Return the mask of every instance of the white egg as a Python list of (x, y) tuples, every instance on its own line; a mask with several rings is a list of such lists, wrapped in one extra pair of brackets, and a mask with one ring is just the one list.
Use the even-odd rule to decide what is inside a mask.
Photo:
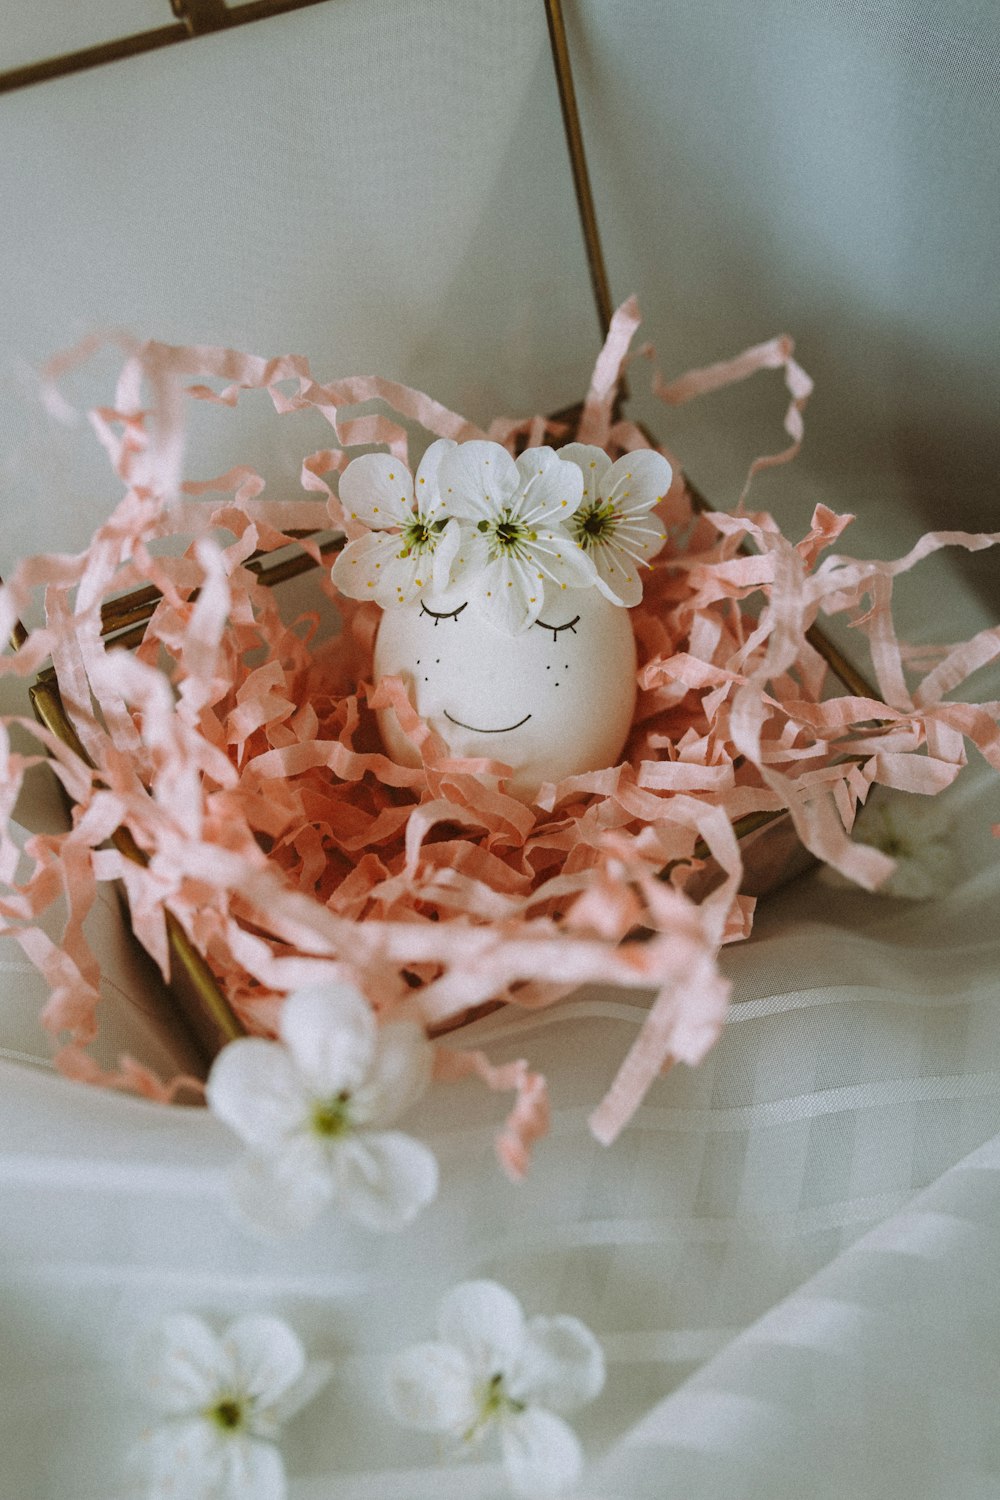
[[(385, 609), (373, 654), (375, 679), (394, 674), (402, 678), (421, 717), (438, 733), (457, 757), (489, 757), (513, 768), (506, 790), (529, 801), (542, 783), (616, 764), (629, 734), (636, 698), (636, 647), (628, 610), (611, 603), (593, 586), (548, 594), (540, 620), (523, 632), (509, 636), (488, 623), (455, 592)], [(402, 764), (419, 764), (419, 758), (390, 708), (377, 714), (383, 741), (391, 756)]]

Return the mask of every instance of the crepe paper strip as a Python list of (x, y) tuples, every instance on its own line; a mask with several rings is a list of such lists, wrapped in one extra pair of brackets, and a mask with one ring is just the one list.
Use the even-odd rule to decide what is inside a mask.
[(189, 1095), (192, 1102), (201, 1100), (204, 1095), (204, 1083), (191, 1075), (177, 1075), (167, 1086), (146, 1067), (126, 1054), (121, 1057), (118, 1069), (103, 1069), (80, 1047), (71, 1045), (60, 1048), (52, 1061), (63, 1075), (75, 1081), (98, 1087), (135, 1094), (156, 1103), (175, 1104), (183, 1093)]
[(917, 705), (934, 704), (963, 683), (976, 671), (1000, 658), (1000, 625), (982, 630), (970, 640), (953, 648), (937, 666), (925, 676), (914, 696)]
[(874, 758), (870, 774), (872, 780), (897, 790), (931, 796), (937, 794), (952, 784), (961, 769), (960, 765), (943, 761), (928, 755), (917, 756), (904, 754), (880, 752)]
[(819, 559), (820, 553), (839, 539), (843, 533), (855, 519), (854, 514), (834, 512), (824, 504), (818, 504), (814, 510), (809, 533), (794, 546), (807, 566), (815, 566)]
[(482, 1050), (461, 1050), (440, 1046), (435, 1051), (434, 1078), (439, 1081), (454, 1082), (472, 1076), (479, 1078), (492, 1091), (515, 1093), (515, 1102), (496, 1141), (496, 1150), (501, 1166), (512, 1181), (521, 1180), (528, 1172), (533, 1144), (548, 1133), (550, 1122), (550, 1108), (545, 1078), (540, 1074), (532, 1071), (523, 1059), (499, 1066), (492, 1064)]
[(636, 297), (631, 297), (614, 312), (603, 347), (596, 363), (582, 411), (577, 438), (579, 442), (605, 448), (608, 443), (612, 411), (617, 395), (628, 349), (641, 320)]
[(883, 571), (894, 577), (910, 571), (915, 565), (941, 549), (956, 546), (968, 551), (980, 551), (1000, 543), (1000, 532), (986, 533), (971, 533), (956, 531), (933, 531), (922, 536), (909, 552), (895, 562), (885, 563), (861, 564)]
[(673, 972), (656, 994), (650, 1011), (604, 1099), (590, 1117), (589, 1125), (598, 1142), (610, 1146), (630, 1119), (656, 1077), (676, 1060), (696, 1066), (721, 1034), (731, 986), (719, 976), (712, 950), (699, 934), (682, 939), (678, 933), (669, 946)]
[(784, 418), (784, 428), (793, 442), (778, 454), (762, 456), (752, 460), (738, 503), (743, 506), (755, 476), (766, 469), (789, 462), (799, 453), (804, 435), (803, 411), (813, 389), (813, 381), (794, 359), (794, 342), (788, 335), (782, 335), (744, 351), (735, 358), (692, 371), (668, 384), (657, 369), (653, 378), (653, 392), (667, 405), (680, 405), (696, 397), (706, 395), (767, 369), (782, 369), (791, 399)]
[(924, 716), (926, 720), (936, 722), (954, 730), (971, 741), (994, 769), (1000, 770), (1000, 703), (995, 702), (982, 705), (950, 702), (937, 705)]

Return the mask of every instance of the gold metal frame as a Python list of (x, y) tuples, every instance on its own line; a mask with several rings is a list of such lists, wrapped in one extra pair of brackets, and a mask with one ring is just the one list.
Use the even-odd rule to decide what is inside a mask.
[(614, 309), (598, 226), (576, 97), (567, 34), (561, 0), (545, 0), (545, 9), (568, 150), (594, 297), (602, 330), (606, 333), (610, 325)]
[(178, 19), (174, 23), (125, 37), (112, 39), (81, 50), (48, 58), (0, 73), (0, 94), (59, 78), (209, 34), (241, 26), (321, 3), (327, 0), (251, 0), (231, 10), (225, 0), (169, 0), (171, 10)]

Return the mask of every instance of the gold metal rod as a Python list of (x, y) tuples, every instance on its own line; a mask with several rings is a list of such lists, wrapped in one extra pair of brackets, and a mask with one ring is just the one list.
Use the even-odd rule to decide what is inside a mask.
[(594, 296), (603, 334), (608, 332), (612, 318), (613, 305), (596, 215), (574, 86), (568, 42), (561, 0), (545, 0), (545, 9), (566, 137)]
[(0, 73), (0, 94), (6, 93), (183, 42), (224, 29), (229, 29), (329, 1), (325, 0), (252, 0), (236, 9), (213, 13), (212, 25), (198, 28), (196, 21), (190, 25), (183, 21), (130, 36), (117, 38), (71, 53), (45, 59)]
[[(12, 650), (16, 651), (20, 650), (28, 638), (28, 632), (20, 620), (15, 618), (11, 631), (9, 640)], [(0, 577), (0, 587), (4, 581)]]
[(879, 693), (851, 663), (818, 625), (814, 624), (805, 631), (805, 638), (825, 661), (835, 675), (852, 695), (880, 701)]
[(0, 74), (0, 94), (9, 92), (140, 54), (189, 39), (189, 31), (180, 22), (127, 37), (112, 40), (70, 53), (44, 59)]
[(226, 0), (170, 0), (172, 11), (184, 24), (190, 35), (202, 34), (227, 27), (228, 12)]
[[(138, 632), (131, 632), (127, 638), (116, 636), (114, 644), (136, 645), (142, 640), (145, 626), (152, 617), (163, 596), (155, 586), (149, 585), (112, 601), (102, 607), (102, 636), (109, 636), (132, 626), (143, 626)], [(309, 553), (298, 552), (275, 563), (267, 563), (268, 553), (257, 553), (245, 563), (246, 570), (256, 575), (263, 586), (270, 587), (310, 571), (317, 566)], [(346, 539), (342, 534), (338, 533), (319, 545), (320, 554), (325, 559), (341, 551)], [(200, 591), (196, 589), (191, 593), (189, 602), (195, 602)]]

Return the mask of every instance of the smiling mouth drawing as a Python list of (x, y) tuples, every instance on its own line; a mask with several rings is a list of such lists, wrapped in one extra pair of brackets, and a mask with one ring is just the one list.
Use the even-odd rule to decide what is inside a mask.
[(486, 729), (468, 725), (456, 719), (445, 710), (443, 716), (455, 725), (479, 734), (495, 734), (509, 732), (520, 727), (532, 717), (531, 713), (526, 714), (523, 719), (512, 725), (493, 729)]

